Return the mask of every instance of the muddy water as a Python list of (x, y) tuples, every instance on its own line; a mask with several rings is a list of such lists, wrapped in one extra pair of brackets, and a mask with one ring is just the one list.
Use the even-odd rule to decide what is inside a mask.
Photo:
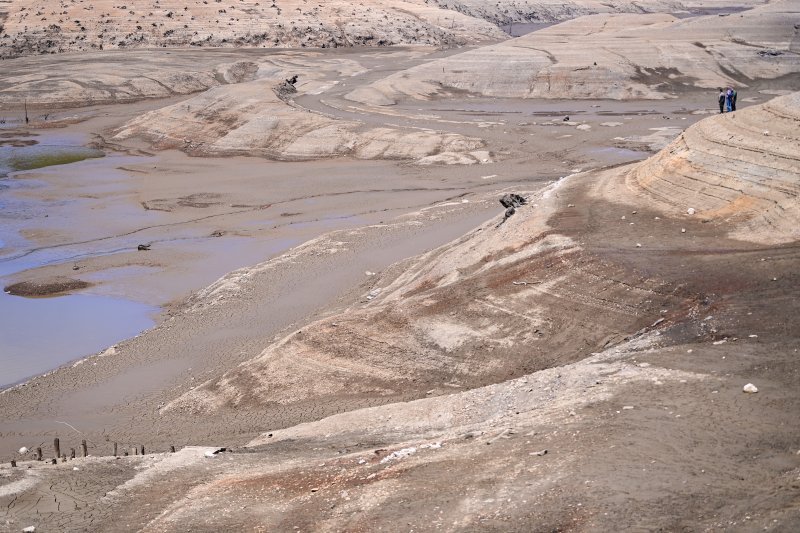
[[(120, 298), (87, 294), (32, 299), (13, 296), (0, 291), (0, 389), (75, 359), (98, 351), (120, 340), (136, 334), (152, 326), (157, 308)], [(58, 254), (30, 254), (32, 244), (19, 234), (29, 220), (49, 216), (48, 207), (40, 202), (21, 199), (16, 193), (45, 185), (34, 182), (21, 182), (8, 174), (16, 171), (58, 166), (104, 156), (103, 152), (81, 145), (86, 139), (82, 136), (60, 132), (41, 135), (13, 134), (6, 132), (0, 139), (0, 246), (0, 278), (64, 258)]]
[(50, 370), (67, 362), (101, 350), (114, 343), (139, 333), (153, 325), (152, 316), (157, 310), (147, 305), (122, 299), (92, 295), (79, 294), (52, 298), (27, 299), (0, 293), (0, 341), (2, 348), (0, 355), (0, 388)]
[(105, 156), (102, 151), (84, 146), (85, 137), (77, 134), (59, 133), (49, 133), (44, 136), (22, 132), (12, 132), (8, 131), (0, 134), (0, 178), (5, 178), (11, 171), (29, 170), (78, 162), (92, 158), (99, 158)]
[[(0, 220), (0, 287), (22, 280), (63, 276), (92, 284), (75, 295), (33, 300), (3, 294), (0, 298), (0, 318), (15, 316), (0, 331), (0, 387), (101, 350), (150, 326), (163, 307), (173, 304), (232, 270), (263, 261), (330, 230), (373, 224), (399, 213), (459, 194), (464, 189), (422, 176), (414, 181), (406, 175), (399, 186), (395, 165), (381, 162), (328, 162), (296, 164), (267, 162), (256, 158), (194, 159), (179, 153), (162, 153), (153, 157), (108, 153), (105, 157), (14, 174), (2, 181)], [(40, 144), (54, 144), (45, 131), (37, 139)], [(139, 243), (151, 244), (150, 251), (137, 251)]]

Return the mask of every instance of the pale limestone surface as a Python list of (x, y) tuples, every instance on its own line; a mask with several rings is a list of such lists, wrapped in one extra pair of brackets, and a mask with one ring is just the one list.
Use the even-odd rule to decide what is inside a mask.
[(656, 203), (661, 210), (682, 213), (693, 209), (697, 218), (724, 221), (731, 237), (755, 243), (782, 244), (800, 240), (800, 141), (800, 92), (772, 99), (762, 106), (751, 107), (702, 121), (689, 128), (667, 147), (629, 173), (627, 183), (637, 193)]
[(637, 15), (598, 15), (583, 17), (518, 38), (413, 67), (350, 93), (350, 100), (373, 105), (388, 105), (400, 98), (427, 99), (454, 89), (487, 96), (518, 98), (578, 98), (657, 99), (674, 97), (687, 88), (709, 88), (732, 85), (747, 87), (752, 80), (776, 79), (800, 72), (800, 50), (795, 27), (800, 21), (800, 1), (784, 0), (737, 14), (679, 19), (667, 14)]
[(364, 128), (360, 122), (335, 119), (287, 104), (273, 91), (277, 80), (266, 79), (214, 88), (183, 102), (152, 111), (132, 120), (117, 131), (114, 140), (142, 138), (158, 149), (178, 148), (192, 155), (241, 155), (260, 156), (278, 160), (298, 161), (343, 156), (350, 156), (361, 159), (420, 159), (440, 153), (464, 154), (470, 163), (478, 160), (467, 154), (484, 146), (484, 141), (457, 134), (383, 127)]

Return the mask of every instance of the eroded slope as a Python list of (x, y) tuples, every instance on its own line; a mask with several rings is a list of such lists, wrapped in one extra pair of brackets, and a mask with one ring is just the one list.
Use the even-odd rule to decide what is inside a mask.
[(800, 92), (770, 100), (764, 105), (723, 115), (713, 120), (702, 121), (688, 129), (665, 149), (630, 172), (627, 182), (634, 194), (646, 196), (663, 211), (695, 211), (700, 218), (725, 222), (730, 228), (729, 235), (755, 243), (768, 244), (788, 243), (800, 239), (800, 179), (800, 155), (797, 148), (800, 144)]
[[(691, 305), (691, 298), (669, 269), (659, 276), (658, 269), (640, 264), (637, 257), (621, 257), (608, 246), (635, 249), (645, 246), (662, 255), (670, 249), (651, 235), (630, 238), (645, 240), (619, 243), (626, 229), (640, 222), (626, 222), (627, 209), (614, 208), (622, 217), (574, 211), (551, 198), (552, 191), (537, 199), (539, 207), (526, 207), (499, 228), (494, 220), (454, 242), (409, 262), (399, 274), (380, 282), (359, 307), (314, 324), (267, 348), (261, 356), (217, 380), (209, 381), (167, 406), (168, 410), (209, 411), (285, 406), (320, 398), (333, 411), (339, 399), (378, 394), (388, 401), (451, 387), (474, 387), (577, 359), (663, 317), (662, 310)], [(797, 205), (798, 175), (792, 163), (797, 156), (796, 128), (800, 115), (784, 114), (782, 123), (772, 119), (777, 110), (793, 107), (797, 93), (744, 112), (707, 119), (676, 142), (687, 143), (690, 154), (704, 154), (708, 145), (696, 132), (725, 130), (727, 123), (748, 120), (751, 128), (740, 133), (743, 139), (762, 139), (761, 128), (773, 127), (770, 152), (753, 160), (743, 159), (738, 145), (717, 145), (717, 157), (738, 170), (727, 175), (728, 184), (719, 184), (720, 163), (709, 159), (706, 166), (695, 167), (695, 188), (714, 198), (713, 210), (700, 203), (695, 216), (675, 207), (697, 195), (689, 189), (653, 197), (653, 191), (669, 185), (671, 172), (654, 173), (653, 166), (675, 164), (686, 158), (670, 147), (645, 163), (584, 176), (602, 201), (632, 204), (637, 215), (642, 210), (657, 214), (654, 232), (670, 231), (660, 217), (689, 217), (685, 224), (713, 223), (715, 231), (764, 244), (795, 240), (797, 224), (792, 217)], [(774, 209), (790, 212), (780, 219), (743, 210), (740, 195), (755, 194), (748, 189), (760, 179), (758, 195), (776, 202)], [(235, 291), (236, 282), (223, 278), (206, 292)], [(714, 189), (747, 191), (725, 198), (712, 193)], [(601, 230), (609, 245), (601, 245), (595, 234)], [(603, 221), (617, 219), (612, 228), (601, 229)], [(729, 221), (725, 214), (738, 214), (737, 222)], [(570, 178), (580, 182), (582, 174)]]

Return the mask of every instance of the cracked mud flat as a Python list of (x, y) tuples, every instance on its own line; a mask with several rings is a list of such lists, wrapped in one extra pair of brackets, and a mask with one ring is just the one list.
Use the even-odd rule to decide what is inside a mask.
[[(691, 90), (669, 101), (517, 100), (464, 94), (375, 108), (347, 99), (351, 90), (462, 52), (393, 49), (331, 53), (168, 51), (175, 61), (214, 81), (206, 87), (130, 92), (135, 67), (93, 88), (88, 101), (105, 105), (82, 107), (73, 86), (41, 80), (32, 107), (40, 138), (55, 124), (92, 137), (106, 158), (12, 175), (14, 207), (47, 202), (49, 218), (33, 217), (2, 252), (32, 263), (3, 282), (72, 277), (94, 284), (85, 290), (161, 303), (166, 308), (158, 327), (0, 395), (0, 457), (8, 461), (22, 444), (51, 456), (54, 435), (67, 453), (85, 437), (92, 457), (51, 465), (18, 456), (18, 468), (0, 467), (0, 530), (192, 531), (557, 530), (797, 530), (800, 525), (800, 428), (790, 415), (799, 408), (797, 363), (798, 93), (772, 100), (754, 88), (740, 91), (740, 111), (694, 123), (714, 111), (715, 95)], [(390, 143), (413, 131), (481, 140), (485, 154), (469, 155), (474, 147), (441, 156), (372, 149), (365, 161), (354, 151), (337, 152), (304, 138), (303, 162), (279, 161), (304, 133), (303, 123), (342, 125), (353, 139), (377, 138), (369, 132), (391, 130)], [(13, 59), (3, 109), (18, 120), (26, 63)], [(499, 227), (497, 196), (507, 191), (531, 194), (530, 203)], [(278, 137), (253, 133), (260, 102), (279, 119)], [(73, 61), (48, 63), (46, 79), (86, 78)], [(298, 92), (287, 100), (272, 98), (273, 84), (299, 72)], [(794, 81), (774, 79), (768, 90), (789, 92)], [(100, 65), (116, 56), (99, 52), (86, 60)], [(224, 157), (250, 147), (263, 157)], [(183, 142), (194, 126), (205, 145)], [(109, 458), (114, 441), (130, 456)], [(103, 87), (128, 87), (102, 100)], [(18, 128), (2, 139), (29, 140)], [(135, 251), (138, 242), (152, 243), (151, 251)], [(165, 55), (145, 67), (156, 72)], [(750, 381), (760, 392), (741, 392)], [(131, 455), (142, 444), (149, 455)]]

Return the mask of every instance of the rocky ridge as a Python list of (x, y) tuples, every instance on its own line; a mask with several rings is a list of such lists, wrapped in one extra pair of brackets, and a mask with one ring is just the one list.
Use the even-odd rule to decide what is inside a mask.
[(456, 90), (484, 96), (513, 98), (648, 99), (675, 98), (688, 89), (735, 85), (739, 87), (767, 87), (770, 80), (791, 79), (795, 89), (800, 68), (800, 52), (797, 27), (800, 22), (800, 3), (794, 0), (784, 0), (728, 16), (711, 15), (680, 20), (669, 14), (634, 15), (597, 15), (578, 18), (525, 36), (426, 63), (392, 75), (349, 93), (350, 100), (373, 105), (391, 105), (401, 98), (429, 99)]
[[(428, 156), (451, 157), (460, 162), (470, 164), (486, 160), (489, 156), (483, 140), (452, 133), (434, 131), (406, 130), (395, 127), (368, 127), (357, 121), (339, 119), (306, 110), (292, 104), (291, 98), (296, 90), (307, 91), (322, 84), (319, 78), (322, 71), (332, 69), (344, 75), (359, 67), (355, 62), (322, 62), (301, 66), (295, 63), (290, 67), (272, 59), (271, 70), (262, 65), (259, 79), (216, 87), (182, 102), (149, 112), (127, 123), (114, 133), (113, 140), (121, 141), (135, 137), (146, 140), (155, 149), (180, 149), (192, 155), (240, 155), (259, 156), (277, 160), (297, 161), (346, 156), (362, 159), (388, 159), (424, 161)], [(289, 72), (299, 73), (304, 80), (291, 85), (287, 82)]]
[(800, 136), (795, 126), (800, 122), (800, 92), (770, 100), (764, 105), (721, 115), (713, 120), (702, 121), (688, 129), (662, 151), (628, 173), (628, 184), (635, 195), (646, 197), (663, 211), (690, 212), (705, 221), (722, 220), (730, 227), (729, 236), (755, 243), (782, 244), (800, 240), (800, 185), (798, 181)]

